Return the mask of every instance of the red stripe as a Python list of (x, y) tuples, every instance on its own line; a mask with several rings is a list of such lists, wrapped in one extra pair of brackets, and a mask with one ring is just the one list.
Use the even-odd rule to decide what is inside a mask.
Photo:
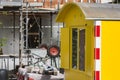
[(95, 80), (100, 80), (100, 71), (95, 71)]
[(100, 59), (100, 48), (95, 48), (95, 59)]
[(29, 77), (28, 80), (34, 80), (34, 79)]
[(100, 37), (100, 27), (101, 26), (97, 25), (95, 27), (95, 37)]

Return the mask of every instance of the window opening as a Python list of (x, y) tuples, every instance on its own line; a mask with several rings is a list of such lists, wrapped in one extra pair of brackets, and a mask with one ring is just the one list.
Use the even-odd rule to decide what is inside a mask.
[(73, 28), (72, 31), (72, 67), (73, 69), (77, 69), (77, 39), (78, 37), (77, 28)]
[(84, 71), (85, 71), (85, 29), (80, 29), (79, 32), (79, 49), (80, 47), (79, 54), (79, 64), (80, 62), (79, 66), (79, 70)]

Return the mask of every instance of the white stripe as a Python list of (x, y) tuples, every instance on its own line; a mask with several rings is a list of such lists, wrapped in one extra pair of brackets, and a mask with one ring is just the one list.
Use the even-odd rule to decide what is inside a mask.
[(95, 37), (95, 48), (100, 48), (101, 46), (101, 37)]
[(33, 0), (36, 2), (38, 0)]
[(95, 71), (100, 71), (101, 69), (101, 61), (99, 60), (95, 60)]
[(101, 26), (101, 21), (95, 21), (95, 25), (97, 25)]

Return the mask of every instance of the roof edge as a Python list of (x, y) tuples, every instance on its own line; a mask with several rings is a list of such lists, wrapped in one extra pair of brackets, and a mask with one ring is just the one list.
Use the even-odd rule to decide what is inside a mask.
[(64, 4), (64, 6), (62, 7), (58, 13), (57, 17), (56, 18), (56, 22), (64, 22), (64, 18), (66, 16), (62, 14), (68, 13), (68, 10), (73, 6), (78, 6), (79, 7), (76, 3), (72, 2), (67, 2), (69, 3)]
[(120, 18), (84, 18), (87, 20), (108, 20), (106, 21), (113, 20), (118, 21), (119, 20), (120, 22)]

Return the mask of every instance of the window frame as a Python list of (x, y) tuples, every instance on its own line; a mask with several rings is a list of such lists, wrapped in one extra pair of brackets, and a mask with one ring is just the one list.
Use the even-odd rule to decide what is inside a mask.
[[(87, 36), (86, 32), (86, 30), (87, 32), (86, 27), (74, 27), (72, 28), (71, 29), (71, 42), (70, 40), (71, 44), (71, 65), (70, 65), (72, 70), (74, 70), (85, 72), (87, 70), (83, 70), (85, 71), (79, 69), (80, 61), (79, 62), (80, 56), (79, 52), (80, 50), (80, 46), (79, 48), (80, 41), (79, 40), (80, 36), (79, 38), (80, 32), (79, 34), (80, 29), (85, 29), (85, 49), (86, 47), (86, 34)], [(72, 67), (72, 30), (74, 29), (77, 28), (77, 37), (78, 35), (77, 40), (77, 68), (75, 69)], [(86, 56), (85, 58), (85, 62), (84, 63), (86, 68), (86, 62), (85, 64), (86, 60)], [(86, 48), (85, 50), (85, 57), (86, 55)]]

